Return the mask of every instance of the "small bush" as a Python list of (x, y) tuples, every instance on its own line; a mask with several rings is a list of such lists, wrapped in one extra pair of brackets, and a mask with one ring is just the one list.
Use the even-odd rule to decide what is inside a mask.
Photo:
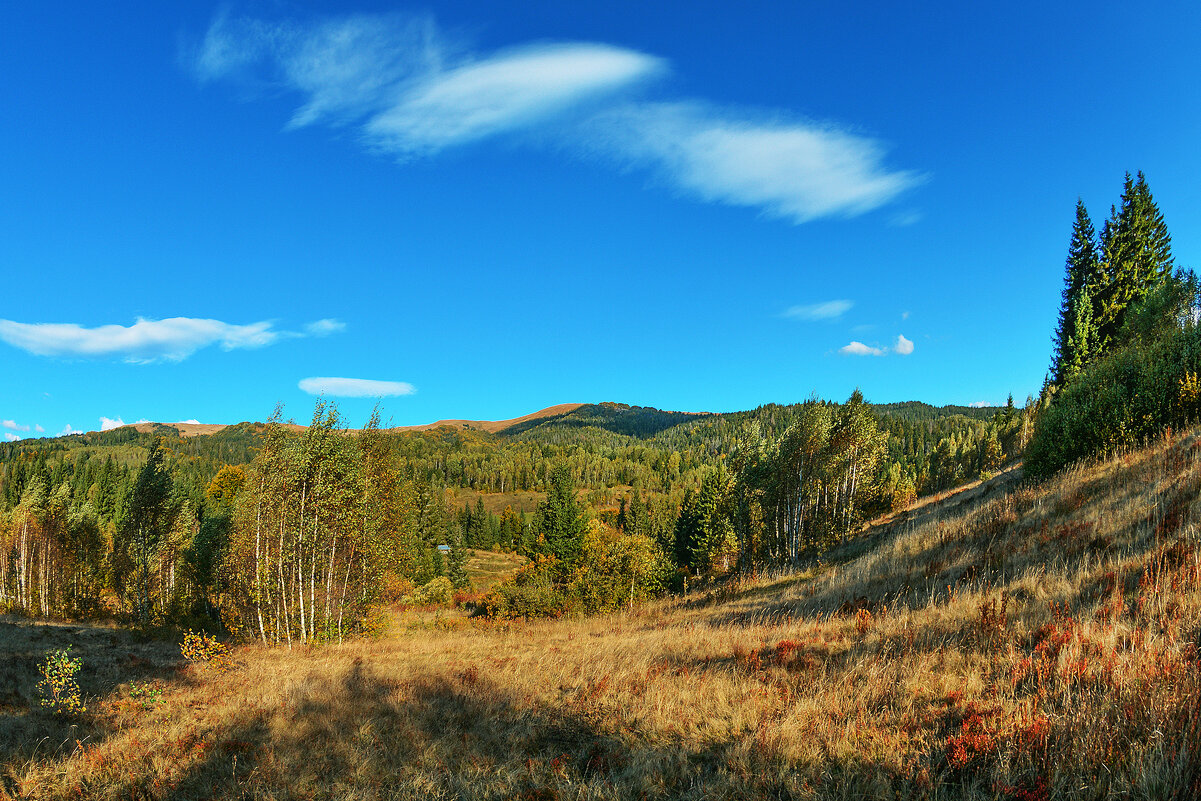
[(214, 637), (202, 632), (198, 633), (190, 630), (186, 633), (180, 646), (181, 654), (187, 659), (196, 663), (209, 664), (223, 671), (231, 666), (229, 648)]
[(404, 598), (405, 603), (415, 606), (424, 606), (443, 605), (451, 603), (454, 593), (454, 588), (450, 580), (444, 576), (438, 576), (415, 590), (409, 595)]
[(411, 581), (391, 571), (386, 571), (383, 575), (381, 581), (381, 591), (380, 598), (382, 602), (387, 604), (396, 603), (413, 592), (415, 588)]
[(489, 616), (497, 618), (526, 618), (558, 616), (567, 611), (568, 600), (556, 585), (555, 580), (562, 564), (553, 556), (540, 558), (524, 566), (514, 575), (492, 589), (484, 599), (484, 605)]
[(41, 705), (59, 714), (78, 714), (86, 711), (76, 677), (82, 666), (82, 658), (70, 659), (71, 645), (63, 649), (48, 651), (43, 661), (39, 666), (39, 671), (43, 677), (36, 687), (41, 696)]

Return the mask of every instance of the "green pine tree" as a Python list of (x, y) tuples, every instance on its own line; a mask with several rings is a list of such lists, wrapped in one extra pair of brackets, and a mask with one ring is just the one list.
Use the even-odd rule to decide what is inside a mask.
[[(1059, 321), (1054, 337), (1055, 350), (1051, 370), (1053, 383), (1060, 387), (1068, 381), (1069, 367), (1073, 375), (1091, 357), (1090, 348), (1093, 343), (1092, 318), (1092, 288), (1098, 279), (1099, 266), (1096, 248), (1095, 231), (1087, 210), (1082, 201), (1078, 199), (1076, 207), (1076, 217), (1069, 246)], [(1078, 330), (1082, 316), (1087, 318), (1085, 331)]]
[(1094, 319), (1097, 343), (1101, 350), (1107, 350), (1117, 342), (1124, 326), (1126, 310), (1132, 305), (1140, 302), (1154, 289), (1170, 278), (1174, 265), (1169, 234), (1161, 212), (1154, 201), (1143, 173), (1139, 172), (1136, 178), (1127, 173), (1119, 206), (1112, 209), (1110, 218), (1102, 229), (1100, 245), (1100, 280), (1094, 300)]
[(569, 564), (573, 563), (579, 555), (582, 538), (586, 529), (586, 522), (576, 496), (575, 487), (566, 465), (558, 465), (552, 469), (548, 478), (547, 497), (537, 508), (536, 521), (538, 532), (544, 539), (546, 552), (555, 556)]
[(449, 551), (446, 561), (446, 575), (455, 589), (469, 589), (471, 585), (466, 569), (467, 550), (461, 535), (456, 531), (449, 544)]

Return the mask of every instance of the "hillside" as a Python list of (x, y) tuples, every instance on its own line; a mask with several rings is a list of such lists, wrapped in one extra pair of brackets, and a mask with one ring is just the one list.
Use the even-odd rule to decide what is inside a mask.
[[(1201, 431), (1193, 430), (1034, 485), (1014, 470), (898, 515), (830, 554), (820, 570), (726, 585), (607, 617), (490, 624), (451, 614), (420, 630), (398, 625), (381, 639), (304, 651), (239, 648), (232, 671), (179, 663), (164, 646), (133, 644), (126, 634), (80, 626), (8, 624), (2, 647), (22, 649), (6, 670), (0, 757), (6, 792), (32, 798), (334, 797), (339, 798), (782, 798), (1192, 798), (1201, 790), (1201, 677), (1196, 660), (1201, 624)], [(57, 720), (31, 707), (36, 651), (72, 641), (83, 658), (90, 713), (74, 721)], [(162, 692), (148, 701), (134, 680)]]
[(567, 403), (551, 406), (529, 414), (507, 420), (495, 421), (461, 420), (462, 419), (442, 420), (427, 424), (393, 427), (390, 431), (422, 431), (446, 427), (458, 429), (471, 429), (492, 433), (496, 433), (525, 424), (535, 424), (541, 421), (561, 417), (577, 410), (585, 404)]

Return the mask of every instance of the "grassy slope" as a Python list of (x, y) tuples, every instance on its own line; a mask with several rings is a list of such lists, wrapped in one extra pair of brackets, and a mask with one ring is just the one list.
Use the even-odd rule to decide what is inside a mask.
[[(29, 705), (33, 678), (28, 664), (6, 676), (0, 728), (23, 733), (0, 740), (5, 788), (31, 797), (176, 798), (627, 798), (636, 797), (995, 798), (1196, 797), (1201, 787), (1201, 679), (1196, 655), (1201, 624), (1201, 433), (1193, 432), (1035, 486), (1010, 473), (882, 524), (812, 575), (769, 578), (647, 606), (631, 615), (486, 627), (464, 619), (442, 619), (439, 630), (399, 631), (380, 640), (298, 652), (241, 649), (233, 672), (163, 664), (143, 655), (128, 663), (128, 680), (153, 667), (164, 701), (144, 710), (111, 674), (120, 663), (117, 635), (93, 655), (106, 676), (75, 733)], [(53, 626), (40, 641), (91, 639)]]

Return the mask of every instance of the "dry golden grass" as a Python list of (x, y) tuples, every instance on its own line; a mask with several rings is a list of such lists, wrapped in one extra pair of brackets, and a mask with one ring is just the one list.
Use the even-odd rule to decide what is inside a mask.
[[(384, 639), (299, 651), (239, 648), (231, 671), (141, 657), (163, 693), (161, 703), (138, 703), (120, 672), (120, 649), (160, 649), (159, 644), (122, 645), (110, 630), (112, 653), (82, 650), (86, 672), (97, 664), (107, 678), (92, 682), (90, 711), (74, 731), (26, 703), (35, 675), (12, 671), (0, 727), (22, 732), (2, 739), (3, 787), (11, 796), (35, 798), (530, 798), (1196, 798), (1201, 790), (1201, 679), (1197, 651), (1201, 626), (1201, 435), (1195, 431), (1103, 463), (1078, 468), (1044, 485), (1023, 485), (1013, 472), (872, 530), (811, 573), (762, 579), (646, 606), (626, 616), (495, 625), (453, 616), (422, 628), (397, 626)], [(52, 635), (78, 642), (91, 632)]]
[(472, 589), (481, 594), (520, 569), (528, 560), (519, 554), (469, 549), (465, 567), (472, 584)]

